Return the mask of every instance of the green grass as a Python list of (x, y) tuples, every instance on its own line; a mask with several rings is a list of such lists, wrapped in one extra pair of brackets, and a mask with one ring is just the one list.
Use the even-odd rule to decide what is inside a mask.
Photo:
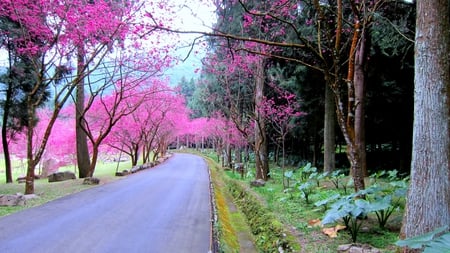
[[(35, 180), (35, 194), (40, 197), (34, 199), (28, 200), (24, 206), (0, 207), (0, 217), (32, 207), (37, 206), (58, 198), (96, 186), (82, 185), (83, 179), (77, 179), (60, 182), (48, 183), (47, 177), (42, 179)], [(3, 164), (0, 165), (0, 194), (11, 194), (24, 193), (25, 188), (25, 184), (19, 184), (15, 181), (17, 177), (25, 175), (24, 169), (16, 166), (21, 163), (14, 161), (13, 178), (14, 182), (12, 183), (6, 184), (6, 178)], [(115, 177), (117, 163), (107, 163), (99, 162), (94, 173), (94, 177), (100, 178), (100, 185), (121, 179), (121, 177)], [(129, 162), (121, 162), (119, 165), (119, 170), (130, 169), (132, 164)], [(71, 166), (61, 167), (58, 171), (74, 171), (74, 167), (72, 164)]]
[[(260, 195), (267, 203), (268, 207), (277, 217), (281, 221), (287, 226), (292, 228), (302, 246), (303, 252), (336, 252), (336, 248), (340, 245), (350, 243), (351, 239), (350, 235), (345, 231), (338, 232), (338, 238), (330, 238), (322, 233), (321, 228), (308, 226), (308, 221), (315, 219), (321, 219), (324, 215), (324, 208), (315, 206), (314, 203), (338, 193), (344, 194), (343, 189), (336, 189), (331, 183), (326, 180), (320, 181), (320, 187), (316, 189), (310, 197), (310, 204), (306, 203), (300, 192), (295, 190), (290, 193), (284, 192), (281, 177), (281, 170), (272, 168), (271, 171), (271, 177), (264, 187), (250, 188)], [(396, 212), (388, 222), (389, 229), (379, 229), (376, 217), (371, 217), (363, 221), (363, 225), (367, 231), (359, 233), (357, 242), (371, 245), (385, 252), (396, 252), (396, 247), (392, 245), (397, 241), (401, 222), (402, 212)], [(240, 176), (230, 171), (226, 171), (226, 175), (233, 179), (240, 180)], [(248, 183), (254, 178), (247, 178), (243, 180)]]

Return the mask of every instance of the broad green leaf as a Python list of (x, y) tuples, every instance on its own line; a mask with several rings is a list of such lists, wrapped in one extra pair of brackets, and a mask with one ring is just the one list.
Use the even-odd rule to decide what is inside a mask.
[(436, 235), (441, 233), (447, 230), (448, 226), (444, 226), (428, 233), (422, 235), (407, 239), (398, 241), (394, 244), (401, 247), (406, 247), (406, 246), (413, 249), (419, 249), (431, 241), (432, 241), (435, 236)]
[(318, 206), (326, 205), (331, 202), (337, 199), (341, 196), (338, 192), (337, 194), (333, 195), (330, 197), (320, 201), (317, 201), (315, 204), (315, 206), (320, 207)]
[(302, 171), (306, 172), (307, 171), (311, 168), (311, 163), (307, 163), (302, 169)]
[(371, 203), (369, 208), (369, 212), (374, 212), (387, 209), (388, 208), (392, 206), (391, 204), (392, 198), (390, 195), (388, 195), (384, 197), (380, 199), (379, 199), (376, 201)]
[(288, 178), (292, 178), (294, 174), (294, 173), (291, 169), (290, 171), (286, 171), (284, 174), (284, 176)]

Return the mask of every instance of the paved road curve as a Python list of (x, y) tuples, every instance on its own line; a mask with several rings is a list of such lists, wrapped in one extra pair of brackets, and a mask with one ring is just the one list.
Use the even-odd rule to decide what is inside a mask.
[(211, 222), (210, 205), (209, 178), (205, 162), (200, 157), (186, 154), (176, 154), (160, 166), (129, 176), (122, 180), (65, 197), (36, 208), (29, 209), (0, 219), (0, 252), (5, 253), (21, 252), (48, 253), (109, 253), (113, 252), (138, 253), (207, 253), (210, 249)]

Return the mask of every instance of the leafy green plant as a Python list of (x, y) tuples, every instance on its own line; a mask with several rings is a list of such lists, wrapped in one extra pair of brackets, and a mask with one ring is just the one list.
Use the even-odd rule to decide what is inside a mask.
[(308, 204), (310, 203), (310, 199), (309, 198), (313, 193), (315, 189), (315, 188), (314, 184), (309, 181), (302, 183), (298, 185), (297, 189), (301, 192), (303, 197), (305, 200), (306, 204)]
[(386, 171), (384, 170), (380, 170), (382, 171), (378, 171), (369, 176), (370, 180), (372, 184), (376, 184), (380, 178), (382, 178), (385, 174), (386, 176)]
[(340, 170), (334, 170), (328, 177), (331, 182), (332, 182), (336, 189), (339, 189), (339, 187), (342, 183), (345, 177), (345, 174)]
[(449, 226), (444, 226), (435, 230), (420, 236), (398, 241), (394, 244), (401, 247), (408, 247), (412, 249), (424, 249), (423, 253), (433, 253), (450, 252), (450, 235)]
[(407, 183), (402, 180), (400, 181), (394, 181), (387, 184), (377, 184), (373, 185), (362, 192), (371, 203), (386, 206), (385, 209), (376, 210), (375, 212), (379, 226), (382, 230), (386, 225), (389, 218), (390, 218), (394, 211), (399, 210), (401, 207), (402, 200), (405, 198), (407, 189)]
[(283, 185), (284, 189), (289, 188), (290, 186), (290, 181), (293, 180), (294, 180), (294, 171), (290, 170), (289, 171), (285, 171), (283, 174), (284, 178), (283, 179)]
[(306, 165), (301, 168), (300, 167), (301, 179), (302, 181), (306, 181), (311, 175), (312, 174), (317, 172), (317, 168), (316, 167), (312, 167), (312, 165), (311, 163), (307, 163)]
[[(386, 209), (380, 210), (375, 212), (376, 214), (379, 225), (380, 228), (384, 228), (393, 212), (400, 209), (400, 200), (404, 198), (406, 193), (402, 193), (404, 192), (399, 190), (400, 191), (396, 191), (389, 195), (385, 195), (384, 197), (379, 198), (378, 196), (377, 201), (384, 202), (384, 203), (389, 205)], [(405, 190), (406, 192), (406, 187)]]
[(362, 215), (364, 210), (363, 210), (357, 206), (350, 196), (344, 196), (336, 202), (332, 204), (330, 209), (326, 213), (322, 220), (322, 224), (327, 224), (334, 223), (341, 219), (345, 222), (344, 223), (351, 235), (353, 242), (356, 242), (357, 236), (360, 230), (361, 224), (362, 226), (362, 221), (358, 217)]
[(327, 172), (320, 173), (316, 171), (316, 172), (311, 173), (308, 179), (314, 181), (316, 183), (317, 187), (320, 187), (320, 183), (323, 179), (327, 178), (328, 174)]
[(354, 183), (353, 178), (349, 178), (345, 183), (342, 183), (342, 187), (344, 191), (344, 194), (347, 194), (347, 189), (352, 188), (350, 187), (354, 187)]
[(314, 206), (315, 205), (317, 207), (323, 207), (324, 211), (328, 210), (328, 208), (329, 204), (334, 202), (342, 196), (338, 193), (335, 194), (325, 199), (315, 202)]
[(366, 194), (372, 190), (369, 189), (367, 190), (359, 191), (359, 192), (342, 197), (332, 204), (330, 209), (326, 213), (322, 221), (322, 224), (327, 224), (336, 222), (341, 219), (343, 220), (347, 228), (351, 235), (353, 242), (356, 242), (357, 238), (359, 232), (363, 221), (362, 217), (364, 217), (373, 212), (377, 212), (381, 210), (385, 210), (390, 207), (390, 203), (383, 201), (379, 201), (371, 202), (367, 200), (359, 198), (358, 197)]

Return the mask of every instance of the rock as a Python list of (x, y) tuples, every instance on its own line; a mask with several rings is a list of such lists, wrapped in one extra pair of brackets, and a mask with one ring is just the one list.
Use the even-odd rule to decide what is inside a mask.
[(57, 172), (59, 168), (57, 159), (51, 158), (46, 160), (43, 163), (41, 175), (42, 177), (46, 177), (49, 175)]
[(352, 253), (381, 253), (381, 251), (380, 250), (375, 248), (368, 245), (356, 244), (344, 244), (346, 245), (342, 245), (338, 246), (337, 252)]
[(130, 173), (135, 173), (139, 171), (140, 170), (140, 166), (137, 165), (135, 166), (130, 169)]
[(0, 206), (16, 206), (20, 205), (21, 206), (25, 205), (26, 201), (26, 198), (22, 195), (0, 195)]
[(256, 179), (258, 180), (251, 181), (250, 184), (251, 186), (260, 187), (265, 186), (266, 181), (265, 183), (265, 181), (261, 179)]
[[(26, 176), (21, 176), (19, 177), (15, 180), (19, 183), (25, 183), (26, 181)], [(36, 179), (40, 179), (40, 175), (35, 175), (34, 178)]]
[(369, 233), (370, 232), (370, 228), (366, 226), (362, 226), (364, 227), (361, 227), (360, 232), (365, 233)]
[(72, 179), (76, 179), (76, 177), (74, 173), (69, 171), (64, 171), (66, 172), (57, 172), (49, 175), (48, 178), (48, 182), (56, 182), (68, 180)]
[(39, 196), (35, 194), (26, 194), (24, 195), (20, 193), (17, 193), (17, 195), (20, 195), (24, 197), (26, 201), (27, 200), (37, 198), (39, 198)]
[(24, 175), (23, 177), (19, 177), (18, 176), (17, 181), (20, 185), (20, 183), (25, 183), (26, 182), (26, 178)]
[(116, 176), (125, 176), (131, 173), (127, 170), (124, 170), (120, 172), (116, 172), (115, 175)]
[(83, 185), (98, 185), (100, 181), (100, 179), (93, 177), (86, 177), (88, 178), (84, 178), (83, 183)]

